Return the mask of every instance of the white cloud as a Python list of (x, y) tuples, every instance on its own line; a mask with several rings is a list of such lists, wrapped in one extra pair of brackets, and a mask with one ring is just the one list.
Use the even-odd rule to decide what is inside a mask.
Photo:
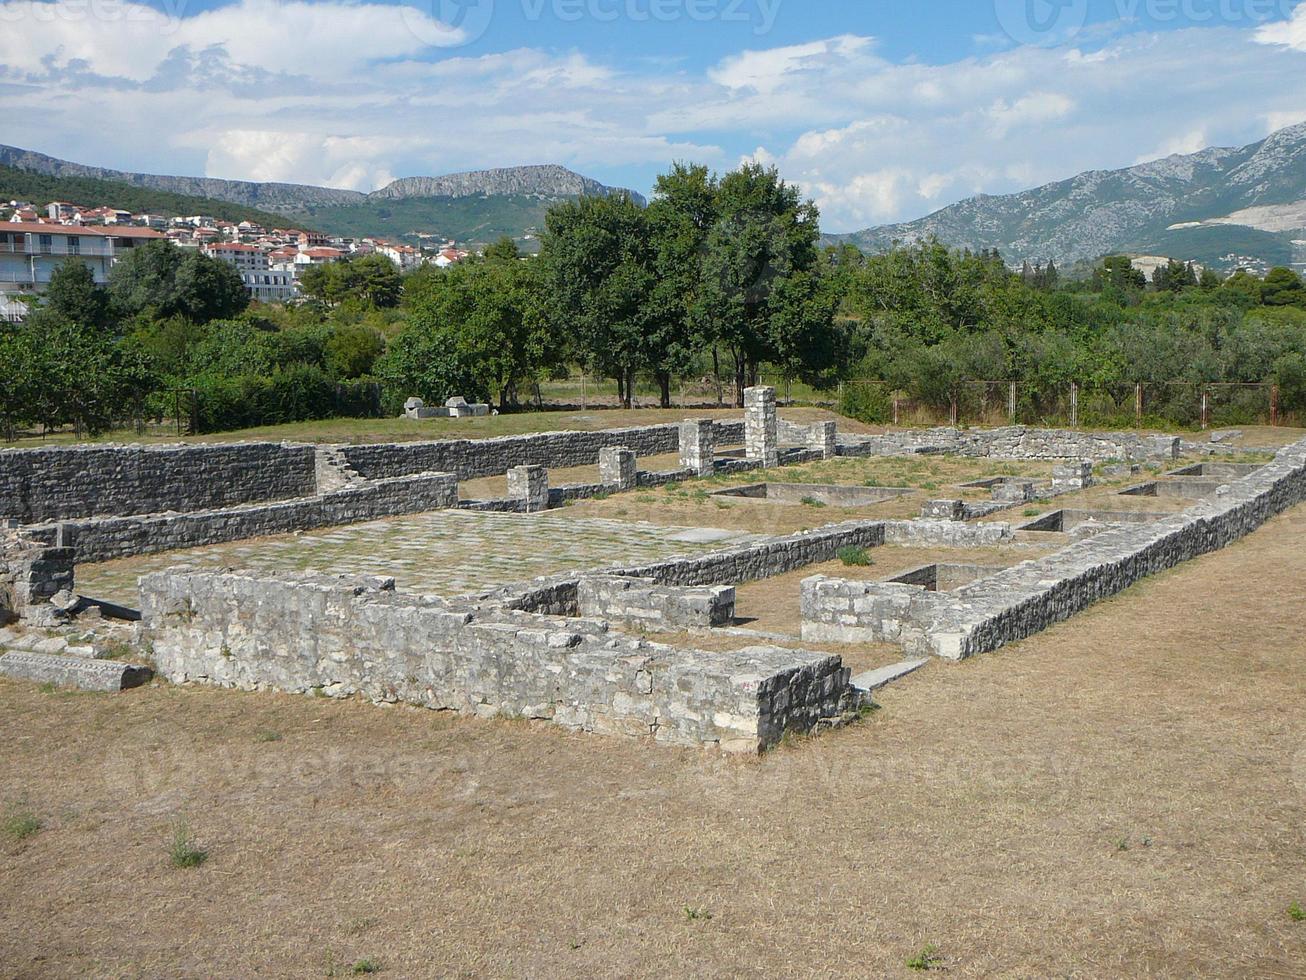
[[(1074, 49), (1010, 48), (945, 64), (888, 61), (869, 38), (849, 35), (771, 49), (742, 51), (700, 71), (641, 59), (619, 62), (576, 51), (521, 48), (477, 55), (432, 49), (430, 40), (457, 36), (432, 20), (413, 29), (413, 14), (374, 0), (242, 0), (172, 22), (144, 6), (95, 0), (116, 17), (65, 21), (83, 0), (0, 0), (0, 112), (5, 120), (4, 141), (87, 162), (128, 169), (314, 183), (368, 190), (401, 175), (553, 161), (647, 191), (654, 174), (679, 158), (726, 168), (745, 158), (773, 164), (817, 199), (830, 231), (909, 219), (978, 192), (998, 193), (1205, 145), (1250, 142), (1306, 116), (1306, 3), (1291, 22), (1254, 29), (1215, 28), (1126, 35)], [(1255, 92), (1256, 113), (1247, 112), (1247, 92)]]
[(763, 50), (748, 51), (727, 58), (708, 73), (711, 80), (731, 90), (749, 89), (766, 94), (792, 82), (795, 75), (821, 73), (867, 51), (873, 42), (871, 38), (852, 35), (846, 35), (810, 43)]
[(337, 75), (376, 59), (415, 55), (435, 45), (460, 43), (464, 34), (414, 9), (390, 4), (294, 0), (246, 0), (179, 19), (147, 5), (112, 0), (90, 3), (85, 0), (11, 0), (0, 7), (0, 65), (34, 74), (79, 63), (95, 74), (142, 81), (152, 77), (170, 54), (180, 48), (194, 52), (221, 49), (235, 66), (287, 72), (316, 78)]
[(1289, 20), (1264, 25), (1256, 31), (1256, 39), (1264, 44), (1288, 46), (1306, 52), (1306, 4), (1301, 4), (1295, 8)]

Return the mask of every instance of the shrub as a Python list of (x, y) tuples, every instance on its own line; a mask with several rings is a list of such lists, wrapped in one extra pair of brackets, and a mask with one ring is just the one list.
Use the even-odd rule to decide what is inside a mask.
[(839, 414), (870, 424), (885, 424), (892, 420), (892, 399), (886, 385), (855, 383), (849, 383), (844, 385), (840, 393), (838, 408)]
[(198, 847), (191, 838), (187, 824), (183, 821), (178, 821), (174, 827), (173, 837), (169, 849), (169, 859), (172, 866), (179, 869), (195, 868), (205, 863), (208, 857), (208, 852)]
[(873, 560), (865, 548), (854, 546), (845, 546), (837, 550), (837, 557), (845, 566), (854, 567), (868, 567), (873, 565)]

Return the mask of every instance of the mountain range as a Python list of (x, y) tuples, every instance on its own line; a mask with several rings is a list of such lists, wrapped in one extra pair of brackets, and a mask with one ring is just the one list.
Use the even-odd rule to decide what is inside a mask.
[(334, 234), (403, 237), (423, 235), (486, 243), (504, 235), (520, 238), (539, 228), (549, 204), (579, 197), (627, 193), (643, 205), (644, 197), (624, 189), (612, 188), (558, 165), (521, 166), (439, 176), (403, 178), (370, 193), (311, 185), (136, 173), (74, 163), (29, 150), (0, 144), (0, 166), (56, 178), (90, 179), (177, 195), (220, 201), (285, 216), (292, 221)]
[(1281, 130), (1256, 143), (1238, 148), (1209, 148), (1190, 155), (1178, 155), (1120, 170), (1092, 171), (1016, 194), (975, 196), (912, 222), (876, 227), (846, 235), (827, 235), (827, 242), (850, 242), (868, 253), (886, 250), (896, 242), (909, 243), (932, 237), (951, 247), (976, 250), (997, 248), (1010, 264), (1054, 261), (1064, 266), (1114, 253), (1167, 256), (1225, 268), (1241, 265), (1306, 265), (1306, 127), (1305, 123)]

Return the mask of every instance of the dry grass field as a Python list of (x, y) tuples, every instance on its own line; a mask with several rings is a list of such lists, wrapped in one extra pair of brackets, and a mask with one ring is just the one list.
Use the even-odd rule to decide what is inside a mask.
[[(159, 685), (116, 696), (62, 693), (1, 681), (0, 975), (7, 977), (341, 976), (373, 967), (390, 976), (914, 976), (907, 963), (934, 945), (933, 966), (951, 976), (1301, 977), (1306, 970), (1306, 925), (1287, 913), (1306, 889), (1306, 506), (1229, 549), (1174, 570), (1029, 641), (961, 665), (934, 664), (880, 694), (882, 709), (859, 724), (746, 760), (397, 707)], [(208, 858), (196, 868), (172, 867), (168, 849), (179, 820)]]

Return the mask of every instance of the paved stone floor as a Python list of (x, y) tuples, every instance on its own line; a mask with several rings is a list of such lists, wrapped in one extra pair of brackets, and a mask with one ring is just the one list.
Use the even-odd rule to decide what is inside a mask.
[(275, 536), (77, 567), (77, 591), (85, 596), (138, 606), (136, 579), (147, 572), (173, 567), (201, 569), (224, 568), (259, 571), (313, 570), (327, 573), (394, 575), (400, 591), (451, 596), (573, 569), (640, 562), (709, 551), (725, 543), (740, 543), (758, 537), (736, 531), (679, 527), (600, 519), (577, 520), (556, 514), (532, 515), (440, 511), (300, 534)]

